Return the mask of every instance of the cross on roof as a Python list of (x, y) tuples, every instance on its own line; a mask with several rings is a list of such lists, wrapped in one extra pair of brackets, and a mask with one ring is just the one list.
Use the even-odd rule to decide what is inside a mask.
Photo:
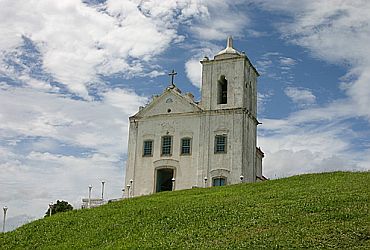
[(167, 75), (171, 76), (171, 85), (174, 85), (174, 78), (176, 74), (177, 76), (177, 71), (176, 73), (174, 69), (173, 68), (172, 72), (171, 72)]

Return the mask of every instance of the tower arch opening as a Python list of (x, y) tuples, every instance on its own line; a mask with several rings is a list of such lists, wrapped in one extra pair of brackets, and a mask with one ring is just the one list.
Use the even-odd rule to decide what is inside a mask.
[(218, 95), (217, 104), (227, 104), (227, 102), (228, 82), (226, 78), (225, 79), (225, 75), (221, 75), (219, 80), (218, 81), (218, 87), (217, 85), (218, 91)]

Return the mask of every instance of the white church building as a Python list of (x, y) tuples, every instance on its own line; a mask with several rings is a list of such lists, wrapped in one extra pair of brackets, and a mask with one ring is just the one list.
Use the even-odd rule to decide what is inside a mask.
[(204, 187), (228, 185), (243, 182), (254, 182), (265, 179), (262, 174), (262, 164), (263, 152), (256, 145), (257, 127), (259, 123), (257, 119), (257, 78), (259, 74), (246, 55), (234, 49), (231, 36), (227, 40), (227, 47), (210, 59), (206, 57), (201, 61), (202, 71), (201, 101), (197, 102), (191, 93), (182, 94), (180, 90), (172, 83), (161, 95), (154, 97), (150, 103), (143, 107), (134, 115), (130, 117), (128, 153), (125, 181), (125, 196), (130, 197), (144, 195), (164, 191), (187, 189), (195, 187)]

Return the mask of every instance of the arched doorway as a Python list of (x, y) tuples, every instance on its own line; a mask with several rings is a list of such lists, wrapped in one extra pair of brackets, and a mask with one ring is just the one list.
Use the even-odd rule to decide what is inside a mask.
[(168, 191), (172, 191), (173, 189), (173, 184), (172, 180), (174, 176), (174, 169), (170, 168), (159, 168), (161, 169), (157, 169), (156, 178), (156, 192)]

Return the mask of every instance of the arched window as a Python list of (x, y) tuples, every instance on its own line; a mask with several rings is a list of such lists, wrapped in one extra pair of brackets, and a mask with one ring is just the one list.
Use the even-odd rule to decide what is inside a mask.
[(227, 84), (228, 84), (226, 79), (224, 75), (221, 75), (220, 79), (218, 81), (218, 104), (227, 104)]

